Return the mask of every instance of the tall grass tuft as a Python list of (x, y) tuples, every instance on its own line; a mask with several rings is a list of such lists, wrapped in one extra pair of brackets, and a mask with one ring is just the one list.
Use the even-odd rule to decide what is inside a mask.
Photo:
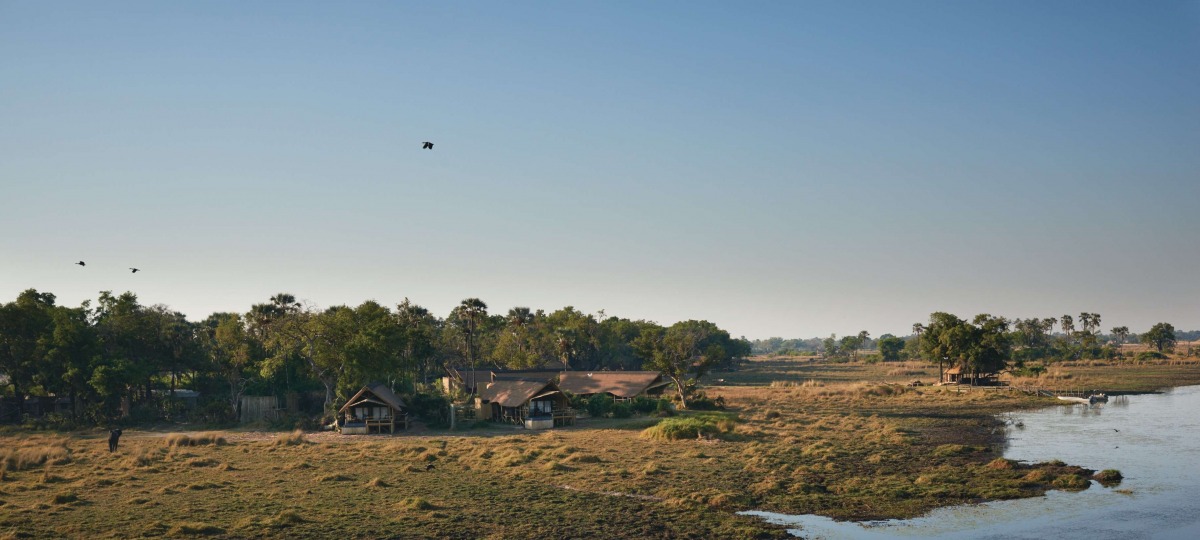
[(173, 447), (199, 446), (212, 445), (223, 445), (227, 444), (226, 439), (214, 431), (190, 435), (181, 433), (170, 434), (165, 439), (166, 446)]
[(170, 529), (168, 535), (173, 537), (183, 535), (219, 535), (225, 532), (222, 528), (209, 524), (203, 523), (186, 522), (178, 524)]
[(405, 510), (421, 510), (425, 511), (429, 510), (433, 510), (438, 507), (422, 497), (409, 497), (404, 499), (403, 499), (395, 505), (398, 509)]
[(294, 446), (307, 444), (309, 441), (305, 438), (304, 431), (297, 429), (289, 434), (277, 436), (272, 443), (273, 446)]
[(49, 444), (36, 444), (7, 449), (0, 453), (0, 464), (6, 471), (19, 471), (47, 465), (62, 465), (71, 462), (70, 451), (67, 447), (65, 441), (56, 441)]

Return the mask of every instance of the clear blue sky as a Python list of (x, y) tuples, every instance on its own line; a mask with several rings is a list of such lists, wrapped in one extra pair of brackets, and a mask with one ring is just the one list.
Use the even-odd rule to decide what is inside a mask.
[(321, 306), (411, 300), (443, 316), (464, 297), (480, 297), (495, 313), (520, 305), (551, 311), (564, 306), (668, 324), (697, 317), (749, 338), (904, 333), (933, 311), (1027, 317), (1100, 312), (1105, 329), (1125, 324), (1137, 333), (1162, 320), (1186, 330), (1200, 327), (1200, 2), (1005, 1), (821, 2), (0, 2), (0, 302), (33, 286), (73, 306), (103, 290), (130, 291), (200, 319), (215, 311), (242, 311), (284, 290)]

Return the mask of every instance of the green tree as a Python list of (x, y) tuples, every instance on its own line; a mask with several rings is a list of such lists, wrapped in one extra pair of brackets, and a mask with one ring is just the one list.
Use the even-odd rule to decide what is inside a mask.
[(535, 326), (545, 315), (540, 311), (535, 313), (529, 307), (514, 307), (508, 311), (505, 321), (504, 326), (498, 336), (493, 351), (493, 359), (499, 365), (516, 369), (535, 367), (541, 364), (540, 349), (537, 344), (539, 327)]
[(825, 358), (836, 358), (841, 352), (835, 334), (831, 334), (831, 336), (822, 340), (822, 351)]
[(1147, 332), (1141, 335), (1141, 342), (1153, 347), (1159, 352), (1169, 349), (1173, 349), (1176, 343), (1175, 329), (1170, 323), (1157, 323)]
[(473, 370), (477, 369), (479, 364), (482, 334), (487, 320), (487, 305), (481, 300), (477, 298), (466, 298), (450, 314), (446, 322), (456, 330), (462, 356), (468, 366)]
[(1063, 332), (1068, 340), (1073, 339), (1075, 332), (1074, 320), (1070, 314), (1064, 314), (1060, 320), (1060, 325)]
[(922, 334), (925, 332), (926, 328), (923, 324), (919, 323), (914, 323), (912, 327), (913, 332), (916, 337), (915, 345), (914, 346), (915, 353), (913, 357), (918, 359), (920, 356), (920, 346)]
[(89, 384), (105, 404), (105, 409), (112, 410), (120, 404), (123, 415), (129, 412), (124, 404), (132, 405), (150, 399), (154, 376), (163, 366), (163, 349), (159, 334), (158, 313), (151, 313), (139, 303), (136, 295), (128, 291), (116, 297), (108, 291), (102, 291), (92, 315), (101, 350), (100, 360), (94, 364)]
[(987, 314), (979, 314), (973, 320), (974, 329), (972, 342), (966, 365), (972, 373), (972, 381), (976, 381), (981, 373), (997, 373), (1005, 369), (1012, 352), (1011, 338), (1008, 329), (1009, 323), (1005, 318), (992, 316)]
[(890, 334), (886, 334), (877, 339), (877, 346), (883, 362), (891, 362), (900, 360), (901, 354), (905, 346), (904, 340)]
[(1128, 326), (1121, 326), (1119, 327), (1113, 327), (1110, 332), (1116, 339), (1118, 344), (1125, 344), (1130, 334)]
[(53, 332), (49, 339), (46, 360), (39, 370), (41, 384), (48, 392), (69, 397), (72, 405), (72, 418), (78, 419), (82, 402), (90, 393), (91, 388), (88, 383), (91, 375), (91, 362), (100, 353), (97, 338), (88, 318), (88, 305), (86, 301), (80, 308), (55, 307), (52, 314), (54, 325)]
[(259, 372), (258, 362), (262, 359), (261, 347), (248, 331), (242, 317), (235, 313), (214, 313), (200, 323), (198, 334), (209, 362), (209, 370), (219, 375), (228, 387), (230, 411), (235, 418), (239, 414), (240, 401), (249, 383)]
[(324, 409), (327, 415), (332, 414), (335, 393), (345, 367), (344, 358), (338, 349), (338, 344), (344, 340), (344, 336), (339, 336), (337, 332), (345, 332), (345, 328), (338, 324), (335, 316), (338, 308), (322, 313), (306, 308), (287, 292), (272, 296), (269, 303), (253, 306), (250, 314), (259, 330), (265, 337), (264, 343), (272, 355), (263, 363), (263, 374), (267, 375), (284, 367), (292, 356), (302, 359), (312, 375), (324, 388)]
[(25, 397), (35, 384), (36, 377), (49, 349), (47, 343), (54, 330), (53, 312), (56, 297), (50, 293), (40, 293), (33, 288), (22, 292), (15, 301), (0, 306), (0, 373), (6, 374), (16, 400), (18, 416), (22, 414)]
[(930, 315), (930, 321), (925, 330), (920, 349), (923, 356), (937, 363), (939, 367), (939, 380), (944, 380), (944, 371), (947, 364), (957, 365), (963, 363), (968, 355), (971, 342), (971, 333), (966, 322), (951, 314), (942, 312), (936, 312)]
[(748, 352), (748, 348), (739, 343), (735, 344), (728, 333), (707, 321), (688, 320), (679, 322), (666, 329), (659, 326), (647, 327), (635, 341), (634, 345), (644, 359), (646, 368), (660, 371), (675, 384), (681, 406), (687, 409), (687, 399), (694, 390), (696, 381), (706, 375), (713, 366), (729, 361), (732, 355), (739, 352)]
[(567, 306), (546, 316), (546, 326), (552, 329), (552, 337), (557, 358), (565, 369), (576, 369), (589, 370), (598, 368), (599, 335), (599, 325), (593, 316), (580, 312), (571, 306)]
[(428, 385), (437, 352), (436, 344), (440, 330), (440, 321), (426, 309), (410, 302), (406, 297), (403, 302), (397, 306), (396, 318), (403, 335), (403, 348), (401, 352), (402, 364), (413, 370), (415, 380)]

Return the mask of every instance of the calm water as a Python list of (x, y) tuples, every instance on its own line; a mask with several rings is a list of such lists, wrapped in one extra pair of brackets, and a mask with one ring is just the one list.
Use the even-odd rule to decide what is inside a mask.
[(1085, 538), (1089, 540), (1150, 538), (1200, 540), (1200, 386), (1181, 387), (1164, 394), (1115, 397), (1103, 405), (1066, 404), (1037, 411), (1007, 415), (1015, 424), (1023, 423), (1023, 427), (1010, 427), (1005, 457), (1030, 463), (1055, 459), (1093, 469), (1119, 469), (1126, 478), (1119, 487), (1110, 490), (1095, 483), (1083, 492), (1050, 491), (1045, 497), (945, 508), (916, 519), (864, 523), (840, 522), (813, 515), (792, 516), (765, 512), (745, 512), (780, 524), (797, 526), (789, 532), (806, 538), (855, 539), (906, 538), (969, 538), (1008, 539)]

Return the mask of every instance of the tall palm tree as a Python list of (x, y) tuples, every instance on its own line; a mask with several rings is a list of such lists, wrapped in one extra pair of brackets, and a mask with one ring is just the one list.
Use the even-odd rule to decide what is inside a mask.
[[(471, 366), (472, 376), (477, 369), (478, 359), (478, 335), (480, 323), (487, 315), (487, 305), (481, 300), (477, 298), (467, 298), (462, 301), (458, 307), (460, 329), (463, 333), (468, 362)], [(476, 381), (470, 381), (473, 387)]]
[(920, 344), (921, 335), (925, 330), (925, 326), (920, 323), (914, 323), (912, 327), (913, 332), (917, 335), (917, 344), (918, 358), (919, 360), (921, 342)]

